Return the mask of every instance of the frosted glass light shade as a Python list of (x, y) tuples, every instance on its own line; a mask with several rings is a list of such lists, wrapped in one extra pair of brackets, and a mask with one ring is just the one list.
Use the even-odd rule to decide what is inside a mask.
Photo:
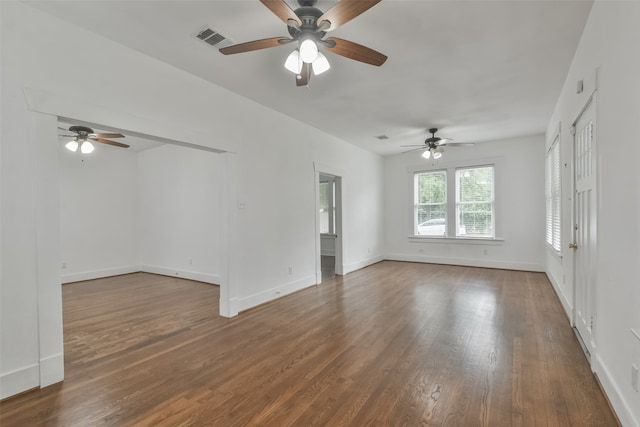
[(73, 152), (76, 152), (78, 148), (78, 142), (75, 140), (71, 140), (73, 141), (69, 141), (64, 147)]
[(288, 56), (286, 60), (284, 65), (286, 69), (296, 74), (300, 74), (302, 69), (302, 61), (300, 57), (299, 51), (296, 49)]
[(88, 141), (84, 141), (81, 145), (80, 149), (83, 154), (88, 154), (94, 151), (94, 147), (92, 143)]
[(442, 155), (444, 150), (440, 147), (439, 147), (434, 150), (433, 155), (434, 159), (438, 159), (443, 156)]
[(318, 51), (316, 60), (312, 62), (312, 68), (315, 75), (318, 75), (330, 69), (330, 65), (325, 55)]
[(303, 62), (308, 63), (313, 63), (318, 56), (318, 48), (314, 40), (307, 38), (301, 42), (300, 47), (300, 56)]
[(423, 154), (422, 152), (422, 157), (426, 159), (429, 159), (431, 156), (431, 151), (429, 150), (424, 150)]

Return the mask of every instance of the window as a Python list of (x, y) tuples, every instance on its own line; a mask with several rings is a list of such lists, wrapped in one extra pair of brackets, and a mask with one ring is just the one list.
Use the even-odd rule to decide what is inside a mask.
[[(414, 205), (413, 222), (414, 226), (413, 235), (418, 236), (445, 237), (452, 236), (463, 238), (495, 238), (495, 186), (494, 179), (495, 165), (483, 165), (456, 168), (452, 167), (445, 170), (415, 172), (414, 177)], [(448, 186), (456, 188), (452, 195), (447, 190)]]
[(456, 235), (470, 237), (494, 237), (494, 166), (484, 166), (483, 167), (461, 168), (456, 170)]
[(325, 234), (335, 234), (335, 181), (333, 180), (324, 182), (320, 182), (319, 186), (320, 198), (320, 233)]
[(555, 251), (560, 252), (561, 248), (561, 234), (560, 219), (561, 197), (560, 168), (559, 134), (558, 134), (546, 155), (545, 162), (545, 187), (546, 209), (546, 241)]
[(433, 236), (446, 236), (447, 199), (446, 188), (446, 171), (436, 171), (434, 172), (425, 172), (415, 174), (414, 197), (414, 234), (418, 235)]

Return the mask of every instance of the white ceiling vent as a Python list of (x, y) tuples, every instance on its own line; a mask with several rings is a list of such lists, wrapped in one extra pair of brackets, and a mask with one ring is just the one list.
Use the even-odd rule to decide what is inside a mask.
[(379, 139), (380, 140), (388, 140), (389, 138), (388, 136), (383, 134), (383, 135), (376, 136), (375, 138)]
[(233, 44), (233, 42), (221, 34), (212, 29), (208, 27), (206, 27), (194, 35), (196, 38), (206, 43), (219, 49), (223, 47), (229, 46)]

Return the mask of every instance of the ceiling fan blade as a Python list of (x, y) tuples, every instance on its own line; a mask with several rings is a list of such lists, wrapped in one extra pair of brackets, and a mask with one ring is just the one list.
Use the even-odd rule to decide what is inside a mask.
[(219, 49), (220, 52), (225, 55), (234, 54), (252, 51), (268, 48), (280, 46), (281, 44), (281, 40), (285, 41), (289, 41), (289, 39), (282, 37), (275, 37), (271, 38), (263, 39), (238, 44)]
[(416, 144), (412, 145), (405, 145), (399, 146), (403, 148), (406, 147), (425, 147), (426, 149), (426, 145), (424, 144)]
[(350, 59), (377, 66), (381, 66), (387, 59), (388, 57), (374, 50), (354, 42), (338, 38), (331, 37), (325, 40), (331, 44), (336, 43), (333, 47), (326, 45), (324, 46), (331, 52)]
[(330, 26), (324, 28), (324, 31), (332, 31), (363, 13), (381, 1), (382, 0), (342, 0), (317, 19), (318, 26), (322, 26), (323, 21), (330, 21)]
[(281, 19), (285, 24), (289, 25), (288, 20), (294, 20), (298, 25), (299, 28), (302, 24), (300, 19), (284, 0), (260, 0), (262, 4), (266, 6), (273, 13)]
[(406, 151), (402, 152), (403, 154), (405, 153), (421, 150), (426, 150), (427, 147), (420, 147), (418, 148), (413, 149)]
[(129, 148), (129, 145), (101, 138), (95, 138), (91, 137), (90, 140), (114, 146), (125, 148)]
[(302, 68), (300, 74), (296, 76), (296, 85), (299, 86), (308, 86), (311, 74), (311, 65), (308, 63), (303, 63)]
[(453, 147), (458, 146), (473, 146), (476, 144), (474, 143), (455, 142), (447, 142), (443, 143), (440, 143), (436, 145), (443, 146)]
[(69, 132), (69, 129), (58, 126), (57, 128), (60, 130), (62, 130), (66, 132)]
[(93, 134), (88, 135), (92, 138), (121, 138), (125, 137), (124, 135), (117, 133), (97, 133)]

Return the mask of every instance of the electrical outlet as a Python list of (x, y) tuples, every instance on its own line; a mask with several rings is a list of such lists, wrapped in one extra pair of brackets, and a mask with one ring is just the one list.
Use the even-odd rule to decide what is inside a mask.
[(61, 264), (61, 268), (64, 269), (68, 268), (67, 267), (67, 263), (66, 262), (62, 262)]
[(638, 367), (634, 364), (632, 364), (631, 379), (631, 384), (633, 388), (636, 392), (639, 392), (639, 380), (638, 375), (639, 375), (638, 371)]
[(189, 259), (188, 263), (190, 264), (188, 265), (192, 265), (192, 259)]
[(484, 249), (483, 253), (485, 254), (483, 255), (488, 255), (488, 249)]
[(291, 266), (289, 266), (288, 269), (288, 274), (291, 275), (292, 275), (293, 270)]

